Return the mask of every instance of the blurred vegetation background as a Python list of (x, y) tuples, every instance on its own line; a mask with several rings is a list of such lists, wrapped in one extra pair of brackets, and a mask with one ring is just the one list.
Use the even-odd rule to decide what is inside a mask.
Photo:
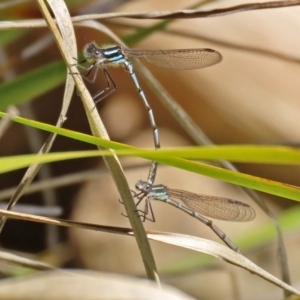
[[(211, 48), (220, 52), (224, 58), (221, 63), (212, 67), (194, 71), (176, 71), (147, 66), (159, 81), (215, 144), (279, 144), (298, 146), (300, 138), (299, 123), (300, 118), (299, 104), (300, 86), (298, 82), (300, 73), (299, 64), (300, 43), (298, 37), (300, 7), (243, 12), (220, 17), (174, 20), (163, 30), (157, 30), (141, 39), (137, 38), (139, 30), (162, 22), (158, 20), (110, 19), (100, 21), (123, 39), (131, 37), (130, 47), (150, 49)], [(84, 268), (126, 274), (144, 276), (144, 270), (134, 239), (103, 233), (49, 227), (28, 222), (8, 221), (1, 236), (1, 248), (32, 256), (60, 267)], [(120, 215), (124, 210), (118, 200), (119, 196), (101, 158), (85, 159), (66, 161), (44, 166), (35, 181), (50, 181), (56, 178), (63, 186), (23, 196), (19, 203), (44, 206), (49, 200), (58, 210), (59, 217), (79, 221), (115, 226), (128, 226), (128, 220)], [(207, 262), (205, 256), (171, 246), (153, 243), (153, 251), (162, 280), (199, 299), (233, 299), (236, 289), (242, 294), (242, 299), (253, 299), (253, 290), (257, 299), (269, 299), (282, 296), (279, 289), (245, 271), (214, 260)], [(276, 276), (280, 276), (276, 258), (275, 228), (271, 229), (270, 236), (258, 242), (250, 238), (271, 220), (237, 187), (212, 179), (160, 165), (156, 182), (188, 191), (232, 198), (248, 203), (255, 208), (257, 215), (256, 220), (246, 225), (219, 221), (216, 222), (252, 261)], [(112, 140), (142, 147), (153, 147), (152, 134), (147, 114), (130, 78), (122, 68), (110, 68), (110, 73), (117, 85), (117, 91), (97, 105), (100, 114)], [(47, 28), (0, 30), (0, 83), (4, 84), (61, 59), (60, 53)], [(66, 71), (61, 67), (60, 77), (52, 78), (45, 71), (35, 89), (46, 89), (42, 94), (26, 97), (28, 87), (25, 80), (20, 80), (14, 87), (18, 99), (24, 98), (24, 102), (18, 105), (21, 116), (51, 124), (55, 124), (59, 114), (64, 89), (63, 82)], [(156, 11), (181, 9), (196, 5), (194, 1), (181, 0), (167, 1), (77, 1), (66, 1), (72, 16), (110, 12)], [(166, 205), (154, 203), (156, 223), (147, 222), (144, 227), (151, 229), (183, 233), (219, 241), (210, 230), (197, 221)], [(1, 140), (0, 155), (7, 156), (37, 152), (48, 137), (47, 133), (12, 123)], [(145, 82), (138, 78), (153, 109), (160, 132), (162, 147), (193, 145), (192, 141), (157, 99)], [(241, 172), (298, 186), (300, 170), (299, 166), (284, 166), (249, 164), (238, 164), (238, 168)], [(25, 1), (20, 4), (0, 9), (0, 21), (41, 19), (41, 13), (34, 1)], [(293, 284), (299, 283), (299, 228), (295, 227), (284, 233)], [(80, 98), (75, 93), (64, 127), (81, 132), (90, 133)], [(148, 163), (134, 158), (121, 158), (131, 187), (139, 179), (146, 179)], [(75, 26), (79, 54), (86, 42), (95, 41), (99, 44), (112, 43), (107, 36), (95, 30)], [(24, 174), (24, 169), (0, 175), (0, 198), (3, 203), (8, 200), (9, 189), (16, 187)], [(295, 202), (264, 194), (263, 198), (274, 213), (280, 215), (298, 209)], [(95, 148), (91, 145), (57, 136), (52, 152), (90, 149)], [(203, 10), (227, 7), (243, 3), (233, 0), (224, 2), (212, 1), (202, 5)], [(98, 75), (96, 84), (86, 84), (92, 95), (105, 86), (105, 80)], [(7, 266), (1, 266), (2, 275), (21, 271)], [(64, 184), (61, 175), (65, 179), (76, 174), (80, 178)], [(5, 100), (6, 94), (0, 94), (0, 103)]]

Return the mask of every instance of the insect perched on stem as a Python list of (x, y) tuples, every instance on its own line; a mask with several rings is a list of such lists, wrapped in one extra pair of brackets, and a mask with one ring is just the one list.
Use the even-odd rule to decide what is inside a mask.
[[(138, 206), (143, 199), (145, 199), (145, 206), (144, 210), (138, 210), (143, 221), (148, 220), (155, 222), (155, 220), (151, 204), (151, 200), (155, 200), (164, 202), (176, 207), (200, 221), (209, 227), (232, 249), (237, 252), (239, 252), (238, 247), (227, 237), (225, 233), (218, 228), (213, 222), (202, 215), (220, 220), (242, 222), (250, 221), (255, 218), (256, 214), (252, 207), (242, 202), (226, 198), (193, 193), (176, 189), (170, 189), (166, 186), (161, 184), (149, 186), (146, 181), (139, 180), (135, 186), (139, 193), (133, 192), (133, 196), (138, 200), (136, 204)], [(186, 206), (183, 205), (175, 200), (183, 202)]]

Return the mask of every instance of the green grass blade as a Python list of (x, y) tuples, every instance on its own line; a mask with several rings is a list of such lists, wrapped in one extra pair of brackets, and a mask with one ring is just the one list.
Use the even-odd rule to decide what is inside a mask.
[[(295, 200), (300, 201), (300, 188), (282, 183), (237, 172), (232, 171), (180, 158), (168, 155), (164, 156), (158, 153), (161, 151), (156, 151), (152, 154), (146, 150), (137, 148), (122, 144), (100, 139), (95, 137), (80, 133), (75, 132), (61, 128), (46, 124), (18, 117), (14, 117), (14, 121), (30, 126), (65, 136), (96, 145), (117, 150), (133, 150), (140, 154), (137, 156), (151, 160), (155, 160), (161, 163), (176, 167), (189, 171), (211, 177), (242, 186), (261, 191), (283, 197)], [(88, 151), (86, 152), (71, 152), (70, 158), (75, 158), (76, 155), (87, 157), (87, 155), (95, 156), (96, 155), (102, 155), (101, 151)], [(0, 112), (0, 117), (7, 115)], [(57, 154), (48, 154), (52, 156)], [(43, 158), (37, 158), (42, 160)]]

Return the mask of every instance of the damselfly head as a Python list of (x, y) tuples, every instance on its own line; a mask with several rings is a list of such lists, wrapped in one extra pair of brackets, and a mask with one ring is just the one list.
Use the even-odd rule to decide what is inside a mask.
[(148, 194), (151, 190), (151, 185), (148, 183), (144, 181), (140, 180), (136, 182), (135, 187), (137, 190)]
[(100, 48), (99, 49), (95, 43), (89, 43), (85, 45), (83, 49), (83, 54), (85, 58), (88, 62), (92, 62), (96, 60), (103, 59), (104, 57)]

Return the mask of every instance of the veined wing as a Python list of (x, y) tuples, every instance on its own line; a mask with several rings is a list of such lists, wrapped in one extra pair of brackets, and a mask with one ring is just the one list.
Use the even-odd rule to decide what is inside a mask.
[(255, 218), (256, 214), (253, 208), (247, 204), (234, 200), (226, 198), (197, 194), (181, 190), (172, 189), (168, 189), (168, 193), (170, 198), (179, 200), (192, 210), (204, 215), (210, 217), (221, 220), (234, 221), (242, 222), (246, 221), (250, 221)]
[(193, 49), (183, 49), (161, 50), (155, 50), (133, 49), (124, 49), (125, 54), (129, 57), (141, 58), (145, 60), (150, 64), (165, 68), (186, 70), (191, 69), (195, 69), (207, 67), (219, 63), (222, 59), (222, 55), (218, 52), (214, 50), (206, 48), (197, 48)]

